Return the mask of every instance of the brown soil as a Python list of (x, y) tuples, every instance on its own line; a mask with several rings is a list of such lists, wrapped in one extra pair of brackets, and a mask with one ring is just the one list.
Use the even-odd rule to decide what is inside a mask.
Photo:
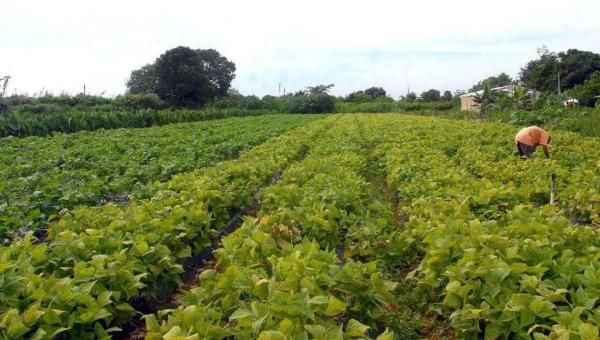
[(436, 314), (432, 313), (427, 313), (429, 314), (422, 315), (420, 320), (421, 326), (421, 331), (425, 339), (438, 340), (453, 340), (457, 339), (456, 335), (450, 326), (444, 320), (440, 320)]

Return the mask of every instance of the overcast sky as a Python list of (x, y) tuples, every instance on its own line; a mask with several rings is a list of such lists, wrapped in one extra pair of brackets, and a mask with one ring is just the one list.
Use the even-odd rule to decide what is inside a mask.
[(46, 89), (54, 93), (78, 93), (86, 83), (89, 93), (115, 95), (125, 92), (125, 83), (131, 71), (153, 61), (166, 50), (181, 45), (193, 48), (215, 48), (238, 66), (233, 86), (244, 94), (277, 95), (279, 82), (290, 92), (315, 84), (335, 84), (333, 94), (340, 95), (373, 86), (381, 86), (396, 98), (410, 89), (419, 92), (431, 88), (446, 90), (466, 89), (482, 78), (502, 72), (516, 77), (521, 66), (536, 56), (536, 49), (545, 44), (552, 52), (573, 48), (600, 52), (600, 0), (542, 1), (511, 0), (497, 1), (349, 1), (304, 0), (296, 1), (226, 1), (125, 1), (55, 1), (6, 0), (1, 4), (0, 35), (0, 75), (12, 75), (8, 93), (25, 92), (32, 94)]

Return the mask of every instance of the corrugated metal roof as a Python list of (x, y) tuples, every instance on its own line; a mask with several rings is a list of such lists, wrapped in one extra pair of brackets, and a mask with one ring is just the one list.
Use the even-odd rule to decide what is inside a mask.
[[(515, 85), (505, 85), (507, 86), (495, 87), (497, 88), (492, 88), (491, 91), (497, 91), (511, 93), (515, 90)], [(484, 90), (480, 90), (478, 91), (472, 92), (461, 95), (460, 98), (465, 97), (472, 97), (483, 94)]]

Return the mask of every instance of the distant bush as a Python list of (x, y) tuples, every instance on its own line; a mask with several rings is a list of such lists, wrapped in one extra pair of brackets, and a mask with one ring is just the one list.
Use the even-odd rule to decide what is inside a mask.
[(335, 112), (335, 99), (333, 96), (326, 94), (317, 94), (313, 95), (288, 96), (285, 101), (281, 111), (292, 113), (330, 113)]
[(413, 101), (414, 102), (407, 101), (405, 102), (401, 101), (398, 105), (399, 109), (403, 111), (412, 111), (427, 110), (444, 111), (451, 110), (455, 108), (455, 104), (450, 101), (446, 102), (440, 101), (431, 102)]
[(591, 76), (584, 84), (577, 85), (570, 90), (573, 96), (579, 100), (579, 104), (585, 106), (592, 107), (600, 105), (600, 99), (597, 97), (600, 96), (600, 71), (595, 71)]
[(380, 97), (374, 100), (363, 102), (353, 102), (350, 100), (336, 100), (336, 112), (355, 113), (373, 113), (396, 112), (430, 111), (447, 111), (456, 108), (455, 103), (450, 101), (446, 102), (442, 101), (438, 102), (406, 101), (396, 101), (392, 100), (388, 97)]
[(341, 101), (336, 103), (336, 111), (344, 113), (373, 113), (392, 112), (396, 106), (393, 102), (378, 101), (364, 102), (359, 103), (343, 102)]
[(600, 108), (595, 110), (585, 110), (574, 113), (562, 119), (555, 121), (551, 126), (552, 128), (575, 132), (579, 133), (586, 136), (600, 137)]
[(115, 105), (127, 108), (136, 109), (163, 109), (168, 106), (166, 102), (162, 100), (157, 96), (153, 94), (125, 94), (115, 98), (114, 103)]

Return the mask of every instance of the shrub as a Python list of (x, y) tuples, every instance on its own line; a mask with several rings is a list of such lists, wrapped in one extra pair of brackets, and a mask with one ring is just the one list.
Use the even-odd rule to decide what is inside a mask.
[(295, 113), (328, 113), (335, 112), (335, 98), (327, 94), (317, 94), (313, 95), (289, 96), (285, 101), (282, 109), (284, 112)]
[(157, 96), (153, 94), (135, 94), (127, 93), (129, 94), (122, 95), (115, 98), (115, 103), (116, 105), (134, 109), (162, 109), (167, 107), (167, 104)]

